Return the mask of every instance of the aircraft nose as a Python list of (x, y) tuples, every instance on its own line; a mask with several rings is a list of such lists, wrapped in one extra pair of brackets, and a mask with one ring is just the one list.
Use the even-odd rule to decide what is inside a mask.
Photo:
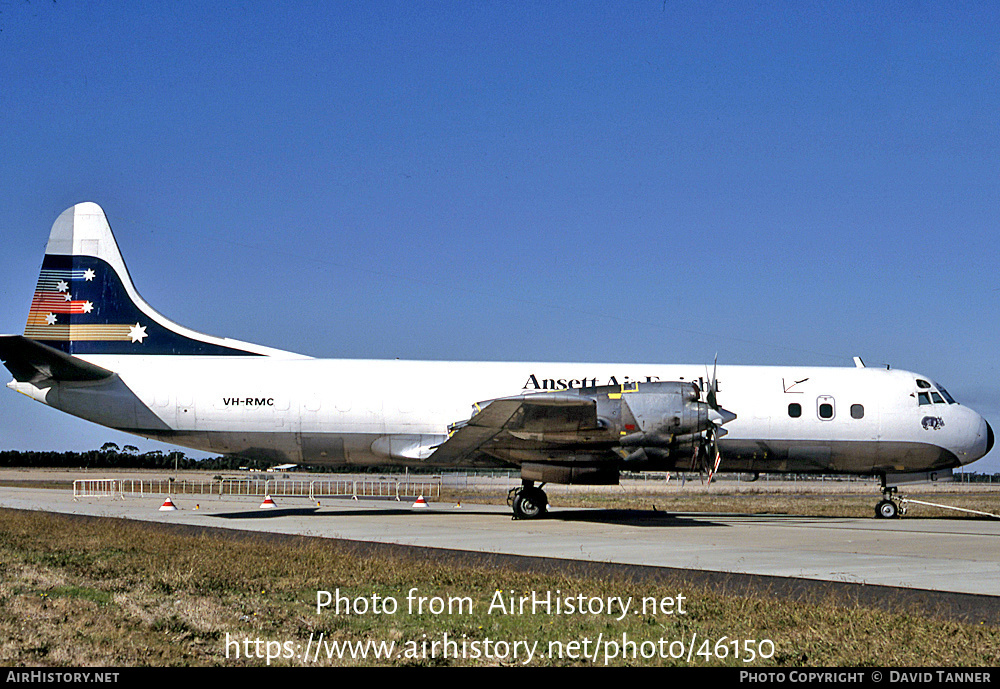
[(977, 431), (976, 437), (974, 443), (969, 447), (968, 459), (962, 463), (967, 464), (977, 460), (988, 454), (993, 447), (995, 440), (994, 432), (990, 425), (983, 417), (979, 416), (978, 423), (973, 426)]

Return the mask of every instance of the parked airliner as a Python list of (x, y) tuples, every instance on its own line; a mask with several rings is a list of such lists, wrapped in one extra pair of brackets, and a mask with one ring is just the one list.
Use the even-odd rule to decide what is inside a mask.
[(568, 363), (494, 363), (427, 361), (326, 360), (194, 332), (161, 316), (137, 294), (103, 210), (95, 203), (80, 203), (60, 214), (52, 228), (24, 334), (0, 336), (0, 357), (14, 377), (8, 387), (70, 414), (128, 433), (210, 452), (265, 456), (277, 461), (335, 465), (396, 465), (416, 467), (516, 467), (523, 483), (510, 497), (516, 518), (534, 518), (546, 512), (547, 498), (539, 483), (615, 484), (621, 471), (672, 470), (854, 474), (881, 476), (883, 497), (876, 508), (877, 517), (897, 516), (896, 486), (917, 478), (934, 479), (986, 455), (995, 443), (992, 428), (978, 413), (957, 403), (941, 385), (921, 374), (856, 365), (845, 368)]

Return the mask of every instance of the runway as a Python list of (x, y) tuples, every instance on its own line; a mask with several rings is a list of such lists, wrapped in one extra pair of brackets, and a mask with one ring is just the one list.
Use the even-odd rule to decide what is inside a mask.
[(158, 511), (164, 496), (74, 499), (70, 490), (0, 488), (0, 507), (133, 519), (155, 522), (300, 535), (467, 551), (720, 572), (1000, 596), (1000, 521), (957, 519), (913, 519), (884, 520), (775, 515), (679, 514), (634, 510), (552, 509), (548, 518), (534, 521), (513, 521), (506, 506), (438, 503), (418, 511), (406, 503), (383, 500), (324, 499), (319, 506), (307, 499), (283, 498), (276, 509), (259, 509), (259, 497), (178, 496), (176, 513)]

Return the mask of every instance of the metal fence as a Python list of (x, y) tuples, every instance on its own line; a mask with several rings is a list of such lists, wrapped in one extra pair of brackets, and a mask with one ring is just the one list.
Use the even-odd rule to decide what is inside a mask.
[(74, 481), (74, 499), (85, 498), (116, 497), (120, 498), (153, 495), (193, 495), (306, 497), (313, 499), (329, 497), (376, 497), (397, 499), (424, 496), (430, 498), (440, 498), (442, 477), (422, 477), (418, 480), (402, 480), (386, 478), (372, 479), (321, 479), (317, 480), (276, 478), (263, 479), (251, 478), (228, 478), (208, 480), (180, 479), (80, 479)]
[[(275, 496), (321, 498), (325, 497), (408, 498), (423, 495), (428, 498), (440, 498), (442, 486), (453, 489), (494, 488), (498, 486), (513, 487), (522, 483), (517, 470), (480, 470), (452, 472), (428, 476), (408, 474), (369, 477), (364, 475), (318, 478), (295, 478), (285, 475), (227, 477), (211, 479), (106, 479), (82, 479), (74, 481), (74, 498), (117, 497), (159, 495)], [(765, 485), (768, 481), (877, 483), (879, 479), (872, 477), (781, 474), (762, 474), (758, 477), (735, 473), (720, 473), (715, 476), (716, 481), (750, 482), (758, 480)], [(622, 472), (622, 482), (678, 482), (682, 484), (703, 478), (694, 472)], [(956, 473), (954, 480), (971, 483), (994, 483), (993, 476)]]

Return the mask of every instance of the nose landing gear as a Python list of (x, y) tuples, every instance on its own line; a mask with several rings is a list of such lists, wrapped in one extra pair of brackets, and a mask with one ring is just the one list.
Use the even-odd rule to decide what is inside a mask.
[(892, 519), (905, 514), (906, 510), (894, 497), (898, 489), (894, 486), (886, 486), (884, 476), (881, 488), (883, 499), (875, 507), (875, 518)]
[(875, 511), (876, 518), (884, 518), (889, 519), (898, 517), (900, 512), (899, 506), (893, 501), (889, 499), (884, 499), (877, 504)]

